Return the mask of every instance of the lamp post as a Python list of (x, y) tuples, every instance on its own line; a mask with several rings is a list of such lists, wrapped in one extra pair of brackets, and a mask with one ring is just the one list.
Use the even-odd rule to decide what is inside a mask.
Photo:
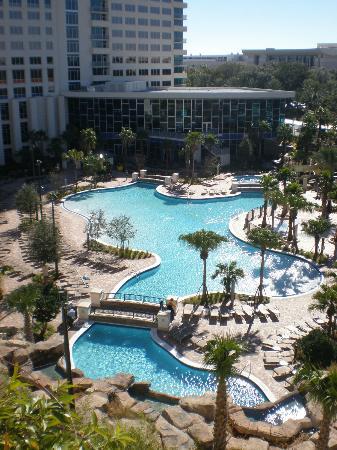
[[(55, 241), (56, 244), (56, 233), (55, 214), (54, 206), (55, 198), (55, 192), (52, 192), (51, 195), (52, 214), (53, 233)], [(55, 276), (57, 279), (59, 275), (58, 264), (58, 253), (56, 250), (55, 255)]]
[[(69, 384), (68, 393), (73, 396), (73, 381), (71, 369), (71, 364), (69, 344), (68, 328), (67, 321), (67, 316), (66, 305), (67, 295), (65, 291), (59, 289), (59, 294), (61, 302), (62, 320), (63, 329), (64, 345), (64, 349), (65, 369), (67, 380)], [(72, 406), (74, 409), (74, 405), (72, 401)]]
[(42, 161), (40, 160), (36, 160), (36, 162), (38, 169), (38, 177), (39, 189), (40, 205), (40, 209), (41, 221), (42, 219), (42, 212), (43, 214), (42, 207), (42, 194), (41, 177), (41, 167)]

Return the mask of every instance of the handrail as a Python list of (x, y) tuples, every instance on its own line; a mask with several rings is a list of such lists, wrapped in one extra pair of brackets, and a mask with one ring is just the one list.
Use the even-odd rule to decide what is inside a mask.
[(144, 303), (154, 303), (158, 304), (162, 301), (164, 303), (166, 299), (162, 297), (158, 297), (145, 295), (141, 294), (123, 293), (117, 292), (118, 293), (111, 292), (113, 293), (106, 293), (106, 297), (105, 295), (106, 300), (112, 299), (110, 300), (132, 301), (136, 301)]

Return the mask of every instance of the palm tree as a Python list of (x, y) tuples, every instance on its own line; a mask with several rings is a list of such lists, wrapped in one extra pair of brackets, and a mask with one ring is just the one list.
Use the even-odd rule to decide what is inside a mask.
[(281, 238), (278, 233), (274, 231), (267, 228), (255, 227), (248, 233), (247, 237), (250, 243), (256, 246), (260, 247), (261, 252), (261, 256), (260, 277), (258, 290), (259, 292), (260, 303), (264, 302), (263, 301), (263, 289), (264, 275), (265, 259), (266, 249), (276, 249), (281, 247), (282, 242)]
[(314, 253), (313, 260), (316, 261), (318, 256), (318, 249), (321, 235), (328, 231), (331, 227), (331, 223), (326, 219), (320, 218), (318, 219), (312, 219), (308, 220), (308, 222), (303, 224), (303, 229), (305, 232), (307, 234), (314, 237), (315, 243), (315, 249)]
[(213, 450), (225, 450), (227, 446), (228, 403), (227, 402), (227, 379), (237, 373), (234, 364), (238, 362), (242, 349), (241, 345), (228, 335), (226, 336), (214, 336), (214, 338), (208, 341), (205, 349), (203, 361), (206, 366), (210, 366), (214, 373), (218, 382), (217, 387), (215, 411), (214, 424), (214, 437)]
[(260, 183), (261, 185), (264, 197), (264, 203), (263, 214), (262, 227), (266, 227), (267, 223), (267, 213), (268, 203), (271, 198), (271, 193), (277, 188), (278, 184), (277, 180), (271, 175), (263, 175)]
[(296, 173), (288, 167), (281, 167), (276, 174), (276, 177), (278, 181), (282, 183), (283, 187), (283, 191), (284, 193), (288, 182), (294, 181), (295, 177), (296, 177)]
[(289, 213), (288, 234), (287, 240), (291, 243), (294, 239), (294, 234), (296, 220), (299, 210), (310, 210), (312, 206), (303, 196), (303, 190), (301, 186), (296, 182), (292, 182), (286, 187), (285, 194), (283, 198), (283, 204), (287, 205), (289, 209)]
[(34, 186), (30, 184), (24, 184), (17, 192), (15, 196), (15, 202), (17, 210), (22, 213), (30, 215), (29, 216), (30, 223), (32, 220), (33, 213), (37, 211), (39, 200), (38, 194)]
[(333, 319), (337, 313), (337, 284), (330, 286), (323, 284), (320, 290), (313, 295), (314, 302), (309, 306), (309, 310), (314, 311), (318, 311), (326, 313), (328, 320), (328, 334), (331, 336), (335, 327)]
[(268, 195), (269, 195), (269, 200), (271, 203), (271, 220), (272, 218), (271, 228), (274, 229), (275, 219), (275, 212), (278, 206), (278, 205), (282, 205), (284, 196), (278, 188), (274, 188)]
[(124, 170), (126, 171), (127, 169), (127, 158), (128, 150), (130, 145), (135, 142), (136, 138), (136, 134), (131, 130), (133, 129), (123, 127), (119, 135), (122, 145), (122, 154)]
[(293, 138), (293, 134), (291, 126), (287, 124), (283, 123), (278, 126), (277, 131), (277, 139), (279, 143), (282, 147), (281, 158), (281, 168), (284, 164), (284, 158), (286, 151), (286, 147), (292, 142)]
[(77, 150), (74, 148), (75, 149), (71, 149), (66, 153), (64, 155), (64, 159), (68, 160), (72, 160), (74, 164), (74, 173), (75, 185), (75, 189), (77, 192), (78, 179), (77, 175), (77, 171), (81, 162), (84, 160), (84, 153), (81, 151)]
[(97, 139), (95, 131), (91, 128), (86, 128), (88, 129), (82, 129), (80, 132), (80, 148), (83, 152), (84, 155), (87, 156), (91, 154), (96, 147), (97, 143)]
[(218, 144), (219, 146), (219, 140), (215, 134), (211, 133), (206, 133), (208, 134), (204, 135), (204, 140), (203, 144), (207, 151), (212, 154), (213, 152), (214, 146), (215, 148)]
[(24, 330), (25, 338), (30, 342), (34, 341), (33, 337), (32, 322), (32, 316), (37, 299), (41, 293), (41, 288), (37, 285), (32, 283), (28, 285), (22, 286), (16, 289), (6, 296), (6, 301), (8, 306), (24, 316)]
[(324, 218), (328, 218), (329, 214), (328, 209), (329, 194), (333, 191), (334, 187), (334, 183), (333, 172), (332, 172), (328, 170), (324, 170), (319, 174), (318, 179), (318, 186), (321, 192), (321, 200), (322, 206), (321, 217)]
[(186, 152), (186, 148), (189, 153), (190, 158), (192, 161), (192, 172), (191, 177), (193, 180), (194, 176), (194, 156), (199, 147), (204, 144), (204, 136), (201, 132), (193, 131), (189, 131), (186, 136), (185, 139), (185, 150)]
[(321, 406), (323, 414), (322, 420), (320, 426), (319, 436), (317, 444), (317, 450), (326, 450), (328, 447), (330, 432), (330, 425), (336, 420), (337, 414), (337, 365), (333, 364), (326, 370), (320, 370), (306, 365), (302, 367), (296, 375), (294, 381), (296, 383), (300, 382), (304, 390), (308, 392), (309, 398)]
[[(217, 264), (217, 268), (213, 275), (212, 274), (212, 279), (219, 277), (221, 278), (221, 284), (223, 285), (225, 294), (226, 294), (226, 300), (232, 292), (232, 287), (234, 288), (240, 278), (242, 278), (245, 276), (244, 272), (241, 268), (237, 267), (236, 261), (232, 261), (227, 264), (223, 264), (221, 263)], [(235, 297), (235, 293), (233, 290), (233, 300)]]
[(315, 156), (315, 159), (321, 169), (331, 171), (329, 172), (334, 172), (337, 168), (337, 148), (336, 146), (333, 146), (329, 147), (322, 147), (319, 151)]
[(271, 126), (267, 121), (263, 120), (259, 122), (258, 134), (259, 146), (259, 157), (260, 159), (263, 155), (264, 151), (264, 147), (265, 135), (266, 133), (270, 133), (272, 131), (272, 127)]
[(205, 303), (207, 302), (207, 286), (206, 282), (207, 268), (207, 260), (210, 251), (217, 249), (222, 243), (227, 241), (227, 238), (216, 233), (212, 231), (207, 231), (203, 229), (202, 230), (187, 234), (179, 236), (179, 240), (184, 241), (188, 245), (194, 249), (200, 252), (200, 257), (203, 262), (203, 272), (202, 295), (202, 302)]

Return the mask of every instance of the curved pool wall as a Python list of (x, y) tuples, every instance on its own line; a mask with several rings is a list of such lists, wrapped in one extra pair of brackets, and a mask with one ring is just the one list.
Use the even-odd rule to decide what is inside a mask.
[[(151, 337), (151, 331), (147, 329), (106, 324), (93, 324), (77, 338), (73, 339), (72, 352), (72, 359), (74, 366), (81, 369), (88, 378), (97, 379), (114, 376), (118, 372), (132, 373), (137, 381), (150, 381), (152, 390), (178, 397), (193, 395), (201, 395), (207, 391), (216, 391), (216, 380), (211, 372), (186, 365), (173, 356), (155, 342)], [(252, 407), (269, 400), (262, 390), (252, 381), (242, 376), (238, 376), (229, 380), (228, 387), (235, 403), (239, 405)]]
[[(238, 291), (254, 294), (258, 286), (260, 263), (260, 253), (258, 249), (233, 237), (228, 228), (230, 218), (234, 215), (262, 205), (262, 196), (258, 193), (243, 194), (235, 197), (203, 200), (191, 200), (171, 198), (158, 194), (155, 190), (156, 185), (137, 183), (128, 186), (84, 192), (65, 198), (64, 205), (67, 209), (87, 217), (91, 210), (102, 208), (105, 212), (108, 219), (123, 214), (129, 215), (137, 230), (136, 237), (132, 241), (131, 246), (149, 251), (159, 255), (161, 259), (160, 266), (136, 276), (119, 287), (119, 292), (165, 297), (169, 295), (185, 296), (200, 291), (202, 276), (202, 267), (198, 253), (188, 247), (178, 240), (180, 234), (192, 232), (202, 228), (206, 228), (227, 236), (229, 240), (216, 251), (211, 253), (208, 259), (208, 287), (211, 292), (222, 289), (218, 280), (211, 280), (210, 276), (214, 271), (217, 263), (236, 260), (245, 273), (245, 279), (238, 283)], [(291, 255), (275, 252), (267, 252), (265, 275), (265, 285), (267, 294), (277, 297), (293, 296), (309, 292), (316, 288), (321, 280), (321, 275), (317, 268), (309, 262)], [(102, 241), (111, 242), (107, 236), (103, 236)]]

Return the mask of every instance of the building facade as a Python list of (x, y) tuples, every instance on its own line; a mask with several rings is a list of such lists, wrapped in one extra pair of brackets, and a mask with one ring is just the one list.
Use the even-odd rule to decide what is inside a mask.
[(184, 9), (188, 5), (181, 0), (0, 0), (0, 164), (11, 161), (13, 155), (28, 145), (27, 139), (29, 130), (43, 129), (49, 137), (57, 137), (65, 128), (68, 118), (61, 114), (63, 98), (62, 93), (68, 91), (76, 91), (107, 82), (143, 81), (149, 89), (184, 85), (186, 76), (183, 65), (185, 20)]
[(245, 62), (249, 64), (260, 65), (271, 63), (276, 63), (285, 62), (302, 63), (311, 68), (319, 67), (333, 70), (337, 70), (337, 44), (330, 43), (317, 44), (317, 48), (305, 49), (281, 49), (269, 48), (258, 50), (242, 50)]

